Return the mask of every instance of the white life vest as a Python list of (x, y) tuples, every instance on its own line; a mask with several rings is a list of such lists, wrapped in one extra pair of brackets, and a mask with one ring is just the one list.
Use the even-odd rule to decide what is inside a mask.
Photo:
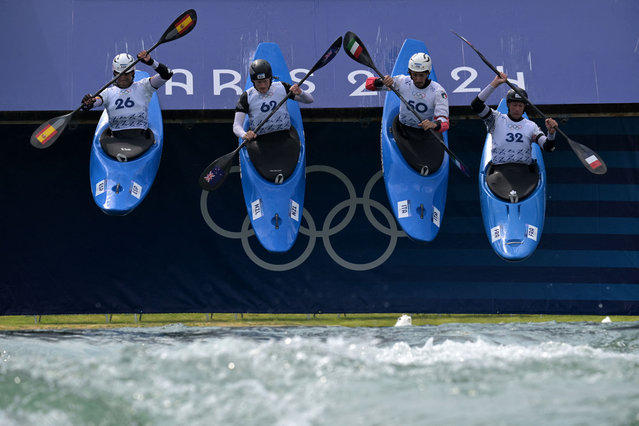
[[(448, 122), (449, 112), (448, 99), (445, 89), (438, 83), (431, 80), (429, 85), (423, 89), (416, 88), (410, 76), (405, 75), (393, 76), (394, 82), (394, 86), (398, 91), (408, 102), (412, 106), (422, 119), (431, 121), (438, 120), (444, 122)], [(412, 127), (419, 127), (419, 121), (403, 102), (400, 105), (399, 119), (402, 124)]]
[(530, 164), (533, 162), (532, 153), (532, 143), (543, 133), (537, 124), (530, 120), (523, 118), (518, 121), (512, 121), (507, 114), (503, 114), (495, 110), (491, 110), (491, 114), (484, 119), (488, 132), (492, 134), (492, 164), (517, 163)]
[[(279, 102), (287, 96), (287, 92), (285, 86), (280, 82), (273, 82), (270, 87), (267, 93), (263, 94), (253, 87), (247, 90), (248, 103), (249, 107), (249, 123), (250, 129), (255, 129)], [(263, 126), (258, 132), (258, 134), (264, 134), (289, 129), (291, 126), (290, 116), (285, 102), (280, 108)]]
[(109, 127), (114, 131), (130, 129), (148, 129), (148, 105), (153, 94), (157, 90), (150, 83), (150, 78), (145, 78), (135, 82), (131, 86), (125, 89), (120, 88), (114, 85), (103, 91), (100, 95), (102, 97), (104, 106), (107, 111), (109, 119)]

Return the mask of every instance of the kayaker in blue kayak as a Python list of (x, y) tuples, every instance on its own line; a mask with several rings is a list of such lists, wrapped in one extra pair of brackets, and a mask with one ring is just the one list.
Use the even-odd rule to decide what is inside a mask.
[(398, 75), (393, 77), (386, 75), (384, 79), (371, 77), (366, 80), (366, 88), (370, 90), (378, 90), (386, 86), (390, 87), (394, 85), (399, 92), (424, 119), (421, 123), (417, 119), (403, 103), (400, 107), (399, 119), (401, 124), (415, 128), (420, 127), (426, 130), (432, 129), (441, 133), (449, 129), (449, 112), (448, 99), (445, 89), (438, 83), (429, 79), (432, 68), (432, 61), (429, 55), (425, 53), (416, 53), (410, 58), (408, 66), (408, 75)]
[[(290, 117), (286, 103), (272, 115), (256, 134), (253, 130), (268, 116), (271, 111), (279, 102), (288, 97), (295, 101), (307, 104), (314, 102), (313, 96), (309, 93), (304, 91), (296, 84), (291, 85), (285, 82), (273, 81), (273, 75), (271, 65), (265, 59), (257, 59), (250, 64), (250, 76), (253, 86), (241, 94), (235, 109), (233, 132), (239, 138), (255, 142), (247, 145), (247, 149), (252, 160), (262, 176), (269, 181), (286, 179), (294, 170), (298, 160), (300, 149), (300, 141), (296, 130), (291, 124)], [(244, 131), (244, 124), (247, 114), (249, 123), (249, 129)]]
[[(507, 81), (507, 74), (501, 73), (471, 102), (471, 107), (485, 123), (488, 131), (492, 136), (492, 166), (486, 178), (488, 185), (499, 197), (512, 199), (523, 197), (522, 192), (530, 192), (537, 185), (538, 175), (532, 156), (532, 143), (537, 142), (547, 153), (555, 150), (555, 135), (558, 124), (553, 118), (546, 118), (545, 123), (548, 133), (547, 137), (536, 123), (524, 117), (526, 102), (514, 89), (509, 90), (506, 99), (509, 113), (504, 114), (488, 107), (485, 102), (495, 89)], [(515, 180), (519, 182), (518, 187), (523, 189), (516, 190), (512, 193)], [(525, 90), (520, 89), (523, 94), (527, 97)]]
[[(285, 82), (273, 81), (272, 71), (269, 62), (263, 59), (259, 59), (252, 62), (250, 66), (250, 78), (253, 83), (253, 88), (243, 92), (240, 97), (235, 110), (233, 129), (235, 135), (246, 140), (252, 140), (258, 138), (253, 130), (269, 113), (278, 103), (292, 92), (292, 100), (308, 104), (314, 101), (311, 94), (303, 91), (297, 84), (291, 85)], [(283, 105), (259, 131), (259, 135), (280, 131), (287, 130), (291, 127), (290, 118), (286, 105)], [(245, 132), (243, 127), (245, 118), (248, 113), (249, 119), (249, 130)]]
[[(103, 133), (100, 141), (104, 150), (121, 161), (127, 161), (141, 154), (153, 144), (153, 135), (148, 128), (148, 105), (153, 94), (172, 77), (173, 73), (167, 66), (152, 59), (145, 49), (136, 55), (144, 63), (158, 72), (154, 76), (134, 82), (135, 65), (127, 72), (120, 75), (112, 86), (106, 89), (99, 96), (85, 95), (82, 101), (84, 110), (89, 110), (94, 107), (105, 106), (109, 119), (109, 129)], [(136, 61), (129, 53), (120, 53), (113, 58), (112, 67), (114, 77), (119, 74)], [(121, 141), (126, 141), (124, 146)]]
[(447, 94), (444, 88), (437, 82), (429, 79), (432, 68), (432, 60), (428, 54), (422, 52), (413, 54), (408, 63), (408, 75), (397, 75), (393, 77), (386, 75), (383, 79), (378, 77), (367, 78), (366, 85), (367, 90), (387, 90), (392, 86), (403, 96), (423, 120), (419, 121), (402, 101), (395, 125), (400, 133), (396, 135), (398, 146), (407, 162), (416, 170), (425, 175), (434, 172), (439, 169), (443, 159), (444, 151), (439, 141), (428, 130), (442, 133), (449, 129), (449, 107)]

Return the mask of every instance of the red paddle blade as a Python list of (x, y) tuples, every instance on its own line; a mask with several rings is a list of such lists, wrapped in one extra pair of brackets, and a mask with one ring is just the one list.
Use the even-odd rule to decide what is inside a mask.
[(47, 148), (54, 143), (63, 131), (71, 119), (72, 113), (68, 113), (68, 114), (51, 119), (41, 125), (35, 130), (30, 139), (31, 146), (41, 149)]
[(185, 12), (172, 23), (162, 36), (160, 40), (161, 43), (172, 41), (182, 37), (192, 31), (196, 24), (197, 20), (197, 15), (194, 9), (190, 9)]

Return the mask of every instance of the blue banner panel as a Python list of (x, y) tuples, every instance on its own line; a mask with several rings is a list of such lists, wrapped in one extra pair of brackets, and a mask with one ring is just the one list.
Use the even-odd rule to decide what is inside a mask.
[(603, 177), (589, 174), (561, 139), (556, 152), (545, 155), (548, 181), (548, 201), (545, 227), (537, 250), (528, 260), (512, 263), (499, 259), (492, 249), (482, 225), (478, 193), (477, 172), (485, 131), (481, 120), (457, 121), (449, 133), (451, 148), (473, 170), (471, 179), (451, 169), (447, 203), (438, 237), (429, 244), (419, 244), (406, 238), (393, 217), (382, 181), (379, 152), (379, 121), (306, 123), (307, 185), (301, 232), (290, 253), (274, 254), (264, 251), (250, 228), (237, 168), (217, 192), (202, 192), (196, 180), (208, 163), (236, 147), (230, 123), (192, 124), (166, 124), (163, 157), (155, 183), (140, 206), (125, 217), (106, 216), (93, 202), (88, 173), (90, 143), (95, 125), (72, 125), (51, 149), (36, 150), (27, 143), (35, 125), (0, 125), (0, 155), (5, 161), (0, 173), (2, 188), (0, 314), (110, 313), (127, 312), (337, 312), (438, 312), (465, 313), (639, 314), (639, 205), (637, 199), (639, 176), (639, 118), (572, 119), (561, 124), (564, 131), (576, 140), (594, 149), (606, 160), (609, 170)]
[[(438, 2), (428, 0), (393, 2), (371, 0), (264, 2), (260, 0), (171, 2), (143, 0), (119, 1), (27, 0), (2, 2), (0, 25), (5, 63), (0, 69), (0, 111), (73, 110), (84, 94), (95, 91), (112, 78), (111, 59), (120, 52), (135, 53), (156, 43), (167, 27), (187, 8), (194, 8), (198, 15), (197, 27), (184, 38), (159, 46), (152, 55), (176, 71), (172, 81), (159, 91), (163, 109), (233, 109), (245, 83), (248, 66), (258, 44), (263, 41), (277, 42), (282, 49), (294, 80), (299, 80), (338, 36), (353, 30), (365, 44), (380, 72), (389, 73), (405, 38), (424, 40), (432, 56), (439, 82), (447, 89), (451, 106), (466, 105), (495, 75), (466, 44), (452, 34), (451, 29), (470, 40), (495, 66), (503, 68), (514, 82), (526, 89), (535, 104), (577, 104), (636, 103), (639, 96), (639, 39), (636, 23), (639, 19), (639, 2), (632, 0), (607, 1), (583, 0), (490, 3), (461, 0)], [(382, 106), (383, 96), (364, 90), (365, 79), (373, 75), (373, 71), (342, 54), (306, 81), (302, 88), (313, 93), (315, 100), (308, 108), (350, 108)], [(140, 69), (151, 70), (143, 64)]]

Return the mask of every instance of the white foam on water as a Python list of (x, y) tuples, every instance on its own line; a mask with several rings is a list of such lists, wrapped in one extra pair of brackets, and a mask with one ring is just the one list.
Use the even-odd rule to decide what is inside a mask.
[(412, 319), (409, 315), (405, 315), (405, 314), (399, 317), (395, 325), (393, 326), (397, 327), (406, 326), (411, 326), (412, 324)]
[(617, 423), (629, 423), (639, 411), (639, 331), (618, 329), (617, 323), (570, 327), (525, 325), (410, 327), (390, 327), (386, 329), (306, 328), (260, 329), (194, 329), (178, 326), (153, 329), (67, 335), (53, 333), (6, 335), (0, 340), (0, 417), (1, 424), (100, 424), (100, 419), (113, 418), (112, 424), (257, 424), (288, 425), (385, 424), (421, 425), (426, 419), (435, 424), (576, 424), (617, 419)]

